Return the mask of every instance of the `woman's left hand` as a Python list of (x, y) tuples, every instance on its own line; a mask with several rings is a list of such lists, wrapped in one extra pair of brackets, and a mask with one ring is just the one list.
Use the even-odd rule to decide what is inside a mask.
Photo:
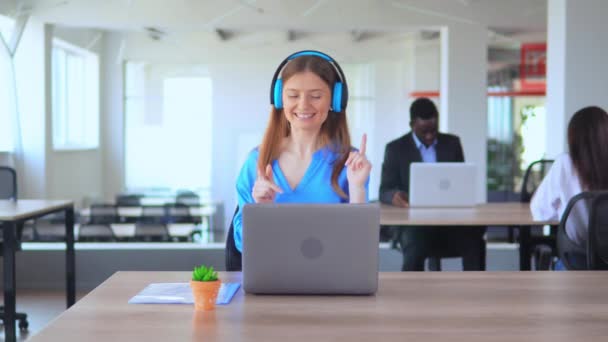
[(372, 165), (366, 157), (366, 134), (364, 134), (362, 138), (361, 146), (358, 152), (354, 151), (350, 152), (349, 156), (345, 164), (347, 168), (347, 178), (349, 185), (359, 187), (364, 187), (370, 175)]

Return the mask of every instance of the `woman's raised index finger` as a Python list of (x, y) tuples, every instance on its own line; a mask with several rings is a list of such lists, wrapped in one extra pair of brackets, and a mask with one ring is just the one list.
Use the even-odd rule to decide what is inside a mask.
[(362, 140), (360, 150), (360, 154), (365, 155), (366, 151), (366, 145), (367, 135), (364, 133), (362, 137)]

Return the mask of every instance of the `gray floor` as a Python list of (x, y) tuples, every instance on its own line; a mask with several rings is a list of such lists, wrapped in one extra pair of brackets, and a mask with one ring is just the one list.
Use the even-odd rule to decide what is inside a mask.
[[(43, 329), (47, 325), (55, 318), (66, 309), (66, 303), (65, 292), (60, 290), (47, 290), (43, 291), (35, 290), (19, 290), (17, 300), (17, 308), (18, 312), (25, 312), (28, 316), (29, 327), (27, 332), (17, 332), (18, 340), (23, 341), (27, 339)], [(0, 339), (4, 340), (4, 327), (0, 325)], [(77, 300), (83, 297), (87, 293), (81, 292), (77, 292)]]

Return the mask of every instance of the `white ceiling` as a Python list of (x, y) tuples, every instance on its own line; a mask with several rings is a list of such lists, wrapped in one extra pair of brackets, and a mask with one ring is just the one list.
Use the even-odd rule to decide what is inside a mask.
[(232, 36), (244, 33), (271, 31), (292, 31), (296, 38), (300, 35), (319, 33), (350, 33), (353, 39), (369, 39), (390, 33), (394, 34), (455, 24), (476, 24), (488, 27), (490, 31), (490, 38), (515, 42), (524, 41), (544, 40), (547, 20), (547, 0), (0, 0), (0, 13), (14, 17), (19, 13), (27, 12), (46, 22), (70, 26), (122, 31), (145, 31), (145, 27), (152, 27), (163, 32), (177, 34), (200, 32), (214, 32), (218, 29), (226, 30)]

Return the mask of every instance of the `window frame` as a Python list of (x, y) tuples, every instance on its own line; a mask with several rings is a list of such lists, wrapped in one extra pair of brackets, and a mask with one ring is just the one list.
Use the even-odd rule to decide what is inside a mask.
[[(95, 150), (100, 147), (100, 65), (98, 53), (74, 45), (58, 38), (53, 38), (52, 44), (51, 81), (51, 100), (52, 104), (51, 125), (51, 145), (53, 151), (66, 151)], [(67, 109), (62, 114), (58, 112), (57, 94), (58, 88), (56, 77), (56, 50), (60, 50), (67, 57), (64, 66), (63, 97), (63, 106), (70, 107), (69, 94), (72, 87), (70, 83), (67, 58), (76, 58), (82, 60), (83, 71), (79, 82), (83, 89), (81, 94), (84, 98), (81, 105), (84, 113), (78, 118), (81, 122), (80, 127), (83, 131), (81, 138), (74, 138), (74, 133), (70, 133), (74, 128), (70, 120), (76, 116)]]
[[(2, 144), (0, 146), (0, 155), (5, 154), (12, 154), (15, 150), (15, 137), (13, 131), (14, 126), (15, 126), (13, 114), (9, 111), (4, 111), (1, 105), (0, 107), (2, 118), (6, 118), (7, 125), (0, 125), (0, 134), (7, 138), (8, 142), (6, 145)], [(3, 45), (7, 44), (11, 37), (9, 36), (5, 36), (4, 33), (10, 33), (15, 24), (14, 20), (0, 14), (0, 34), (4, 42), (1, 44)], [(14, 72), (12, 62), (5, 46), (0, 46), (0, 49), (3, 49), (2, 54), (7, 54), (1, 58), (6, 60), (9, 63), (5, 66), (0, 66), (2, 68), (10, 69), (11, 74), (7, 75), (5, 79), (0, 79), (0, 84), (4, 84), (4, 82), (11, 83), (9, 87), (14, 87)], [(9, 102), (5, 104), (7, 108), (15, 105)], [(11, 101), (15, 101), (15, 98), (11, 99), (9, 95), (6, 100)], [(5, 88), (4, 91), (8, 91), (8, 88)], [(11, 92), (15, 92), (13, 88)], [(5, 131), (1, 128), (4, 127)]]
[[(123, 153), (124, 159), (123, 186), (127, 191), (140, 192), (146, 192), (158, 190), (157, 186), (164, 190), (175, 191), (186, 188), (199, 193), (210, 193), (212, 186), (212, 179), (213, 169), (212, 165), (213, 145), (213, 100), (214, 79), (203, 64), (177, 64), (153, 63), (134, 60), (125, 60), (123, 64), (123, 71), (125, 95), (123, 99), (124, 114), (123, 118), (124, 140)], [(130, 156), (130, 141), (134, 132), (129, 123), (135, 113), (130, 113), (129, 108), (130, 104), (139, 101), (145, 102), (156, 101), (164, 104), (166, 99), (164, 92), (166, 81), (170, 79), (182, 79), (203, 78), (210, 82), (209, 105), (210, 121), (204, 126), (210, 128), (210, 132), (206, 136), (210, 138), (209, 145), (209, 178), (204, 182), (187, 186), (176, 186), (172, 184), (145, 185), (130, 182), (132, 169), (128, 165), (135, 161)], [(149, 77), (148, 71), (144, 71), (144, 83), (137, 84), (138, 81), (134, 78), (135, 74), (131, 74), (137, 68), (168, 68), (155, 76), (163, 75), (162, 80), (158, 85), (163, 89), (160, 94), (149, 94)]]

